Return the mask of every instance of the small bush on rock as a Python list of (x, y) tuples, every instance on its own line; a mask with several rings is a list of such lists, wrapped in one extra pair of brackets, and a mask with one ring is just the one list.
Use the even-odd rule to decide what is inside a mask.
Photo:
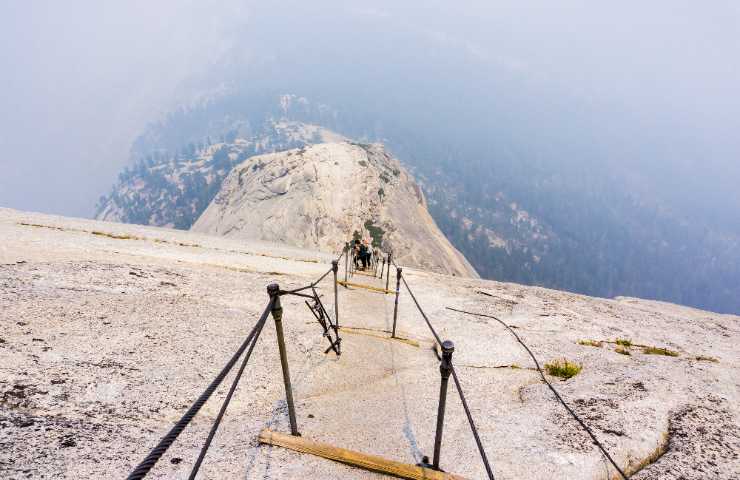
[(629, 356), (631, 354), (628, 348), (624, 348), (626, 347), (620, 345), (615, 348), (615, 352), (619, 353), (620, 354)]
[(561, 378), (565, 380), (570, 379), (582, 371), (582, 365), (571, 362), (565, 359), (561, 360), (557, 360), (545, 364), (545, 368), (548, 374)]
[(714, 363), (719, 363), (719, 360), (716, 358), (710, 356), (706, 356), (700, 355), (695, 357), (695, 360), (700, 361), (706, 361)]
[(666, 348), (654, 347), (644, 347), (642, 352), (646, 354), (657, 355), (661, 355), (675, 357), (679, 356), (678, 352), (673, 351)]

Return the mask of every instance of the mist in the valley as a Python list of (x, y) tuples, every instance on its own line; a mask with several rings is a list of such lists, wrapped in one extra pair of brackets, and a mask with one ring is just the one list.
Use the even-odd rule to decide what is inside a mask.
[(528, 169), (556, 168), (565, 176), (600, 170), (618, 182), (631, 178), (630, 188), (645, 189), (685, 215), (740, 232), (740, 53), (740, 8), (736, 2), (549, 2), (237, 2), (233, 1), (83, 2), (4, 1), (0, 9), (0, 206), (90, 217), (99, 194), (105, 193), (129, 158), (130, 144), (147, 126), (170, 110), (224, 90), (247, 89), (272, 93), (295, 93), (366, 119), (378, 138), (407, 138), (400, 159), (422, 163), (427, 149), (448, 151), (450, 157), (491, 165), (516, 164), (524, 175)]

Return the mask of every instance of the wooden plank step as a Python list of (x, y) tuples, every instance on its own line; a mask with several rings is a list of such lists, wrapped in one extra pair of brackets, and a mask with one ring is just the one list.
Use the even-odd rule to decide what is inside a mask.
[(426, 468), (385, 459), (381, 457), (336, 447), (304, 438), (280, 433), (265, 429), (259, 434), (259, 443), (283, 447), (295, 451), (309, 454), (368, 470), (400, 478), (414, 480), (464, 480), (462, 477)]
[(381, 288), (368, 285), (354, 283), (352, 282), (346, 282), (338, 280), (337, 283), (340, 285), (348, 287), (361, 288), (369, 290), (387, 294), (388, 293), (395, 293), (395, 291), (387, 290), (385, 288)]
[(362, 271), (355, 271), (354, 270), (353, 275), (362, 275), (370, 277), (378, 278), (376, 275)]
[(400, 342), (419, 348), (421, 343), (416, 340), (403, 337), (397, 335), (395, 338), (391, 337), (390, 332), (380, 331), (362, 328), (358, 328), (345, 326), (340, 326), (340, 332), (356, 335), (362, 335), (380, 339)]

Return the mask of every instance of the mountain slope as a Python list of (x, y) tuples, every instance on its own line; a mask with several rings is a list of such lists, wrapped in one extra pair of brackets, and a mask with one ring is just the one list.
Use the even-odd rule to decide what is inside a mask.
[(224, 182), (217, 196), (192, 227), (193, 231), (237, 238), (265, 240), (333, 252), (338, 251), (353, 232), (373, 238), (373, 245), (392, 251), (399, 262), (443, 273), (466, 276), (477, 276), (475, 270), (441, 233), (428, 212), (422, 191), (398, 160), (390, 156), (381, 145), (352, 144), (344, 142), (319, 144), (304, 148), (252, 157), (234, 168)]
[[(665, 300), (721, 312), (740, 312), (740, 233), (735, 222), (699, 213), (708, 193), (679, 182), (667, 191), (656, 187), (655, 179), (626, 154), (573, 147), (582, 139), (576, 135), (571, 142), (559, 143), (548, 136), (518, 136), (507, 130), (507, 123), (492, 123), (484, 133), (481, 125), (431, 121), (426, 106), (411, 111), (364, 110), (361, 103), (343, 103), (343, 111), (293, 95), (277, 95), (259, 89), (232, 93), (193, 108), (176, 111), (164, 121), (151, 126), (132, 147), (133, 159), (162, 156), (166, 165), (196, 158), (182, 153), (189, 145), (203, 143), (206, 137), (221, 138), (238, 157), (226, 163), (211, 178), (206, 171), (195, 174), (208, 189), (182, 187), (157, 175), (131, 175), (116, 186), (112, 195), (125, 212), (117, 220), (188, 228), (213, 198), (231, 167), (254, 153), (239, 153), (233, 139), (271, 139), (268, 149), (254, 148), (256, 154), (325, 141), (307, 134), (291, 141), (272, 124), (317, 125), (365, 143), (380, 141), (402, 161), (423, 188), (432, 217), (450, 242), (465, 255), (482, 277), (554, 288), (605, 297), (624, 295)], [(147, 184), (162, 182), (167, 188), (153, 188), (149, 194), (136, 196), (138, 181)], [(599, 156), (617, 159), (607, 167), (598, 163)], [(527, 133), (537, 129), (527, 125)]]
[[(0, 368), (0, 478), (125, 478), (203, 390), (244, 339), (269, 302), (265, 286), (276, 280), (286, 290), (308, 285), (328, 270), (332, 254), (167, 229), (0, 210)], [(406, 267), (404, 274), (441, 338), (455, 342), (454, 365), (497, 479), (616, 479), (614, 470), (607, 472), (604, 457), (540, 379), (529, 356), (505, 328), (492, 320), (447, 311), (448, 306), (495, 315), (516, 330), (542, 363), (564, 358), (583, 365), (583, 371), (568, 381), (552, 381), (565, 400), (627, 472), (647, 466), (630, 479), (736, 480), (740, 475), (740, 364), (736, 350), (740, 337), (740, 317), (631, 298), (603, 299), (486, 280), (440, 276)], [(394, 296), (356, 289), (339, 289), (339, 309), (344, 329), (341, 358), (326, 354), (322, 329), (300, 297), (282, 296), (285, 339), (300, 432), (303, 437), (414, 464), (433, 451), (439, 382), (439, 362), (431, 348), (434, 338), (405, 290), (399, 296), (398, 333), (421, 346), (386, 339), (393, 320)], [(380, 476), (340, 464), (258, 444), (255, 439), (266, 425), (279, 432), (289, 431), (274, 323), (269, 319), (199, 475), (214, 480), (240, 478), (312, 478), (374, 480)], [(449, 386), (441, 467), (469, 479), (487, 478), (455, 387)], [(226, 394), (222, 387), (214, 395), (153, 470), (155, 478), (185, 478)], [(636, 344), (629, 356), (614, 352), (617, 338), (676, 351), (678, 357), (649, 354)], [(317, 286), (333, 311), (331, 277)], [(604, 344), (581, 345), (580, 339), (601, 340)]]
[(118, 181), (109, 195), (100, 198), (96, 212), (95, 219), (188, 229), (207, 206), (218, 191), (223, 180), (235, 165), (256, 154), (293, 148), (312, 142), (344, 140), (342, 136), (323, 128), (314, 125), (284, 120), (267, 120), (258, 133), (237, 138), (238, 130), (233, 130), (221, 135), (221, 142), (212, 144), (209, 136), (197, 141), (191, 141), (173, 152), (165, 149), (154, 149), (149, 155), (141, 156), (134, 169), (127, 169), (119, 175)]

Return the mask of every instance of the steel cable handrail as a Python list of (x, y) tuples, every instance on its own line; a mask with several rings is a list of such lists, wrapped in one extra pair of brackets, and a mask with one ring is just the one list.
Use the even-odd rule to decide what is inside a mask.
[[(451, 372), (459, 395), (476, 443), (489, 479), (494, 480), (493, 472), (486, 454), (466, 400), (460, 383), (453, 365)], [(416, 306), (436, 340), (441, 349), (442, 341), (426, 315), (405, 279), (403, 275), (400, 276), (408, 292), (412, 298)]]
[(227, 363), (221, 371), (181, 418), (150, 452), (145, 458), (131, 473), (126, 480), (142, 480), (174, 442), (187, 425), (191, 422), (194, 417), (218, 387), (244, 352), (255, 335), (260, 324), (264, 323), (272, 308), (275, 300), (271, 298), (265, 310), (259, 320), (240, 347)]
[(558, 400), (568, 412), (581, 426), (588, 434), (591, 438), (593, 442), (601, 451), (618, 472), (624, 480), (628, 480), (627, 476), (617, 464), (599, 441), (591, 430), (578, 416), (562, 398), (557, 391), (547, 379), (542, 370), (537, 359), (527, 345), (521, 339), (515, 331), (504, 322), (495, 316), (462, 310), (450, 307), (445, 307), (449, 310), (469, 315), (489, 318), (493, 319), (505, 327), (516, 339), (528, 353), (534, 362), (537, 369), (543, 380)]
[(420, 305), (405, 279), (405, 275), (401, 275), (401, 279), (420, 313), (434, 336), (437, 343), (441, 348), (442, 342), (439, 336), (426, 315)]
[(253, 336), (251, 343), (226, 397), (203, 446), (189, 476), (189, 480), (194, 480), (205, 457), (213, 439), (220, 425), (222, 419), (224, 415), (243, 373), (266, 322), (267, 316), (261, 317), (256, 327), (256, 332)]
[(281, 290), (279, 295), (290, 294), (295, 294), (315, 287), (322, 281), (331, 273), (332, 273), (333, 269), (330, 269), (325, 273), (317, 280), (313, 282), (308, 285), (291, 290)]
[(466, 400), (460, 383), (454, 365), (451, 365), (451, 372), (465, 412), (480, 454), (488, 475), (489, 479), (493, 480), (494, 476), (486, 454), (476, 427)]
[[(243, 373), (262, 330), (277, 297), (270, 299), (265, 310), (243, 343), (217, 376), (180, 419), (150, 452), (140, 464), (132, 471), (126, 480), (138, 480), (143, 479), (175, 441), (184, 429), (188, 425), (228, 374), (247, 348), (249, 348), (218, 414), (188, 478), (193, 480), (197, 474), (210, 446)], [(281, 291), (280, 294), (295, 294), (302, 295), (299, 292), (309, 289), (313, 289), (332, 272), (332, 267), (318, 279), (307, 286), (288, 291)], [(338, 264), (347, 251), (343, 248), (336, 260)]]

